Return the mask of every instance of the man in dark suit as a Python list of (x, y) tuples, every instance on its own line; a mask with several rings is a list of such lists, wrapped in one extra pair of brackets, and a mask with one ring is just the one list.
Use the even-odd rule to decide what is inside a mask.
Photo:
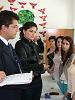
[[(15, 38), (16, 34), (18, 31), (18, 22), (19, 18), (18, 15), (11, 11), (6, 10), (2, 11), (0, 13), (0, 82), (2, 82), (8, 74), (9, 75), (20, 73), (21, 69), (16, 60), (15, 61), (15, 57), (11, 54), (11, 52), (8, 47), (8, 40), (11, 39)], [(5, 85), (7, 86), (0, 87), (0, 100), (24, 100), (20, 98), (23, 96), (21, 95), (23, 91), (22, 90), (21, 88), (23, 87), (20, 85), (19, 86), (15, 85)]]

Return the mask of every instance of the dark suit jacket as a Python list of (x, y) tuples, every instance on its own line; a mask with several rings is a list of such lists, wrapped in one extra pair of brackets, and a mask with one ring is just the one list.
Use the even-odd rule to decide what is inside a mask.
[[(4, 71), (6, 74), (7, 75), (15, 74), (20, 73), (20, 72), (17, 62), (16, 62), (14, 57), (11, 53), (9, 48), (4, 44), (2, 40), (0, 40), (0, 71)], [(24, 89), (26, 90), (26, 85), (6, 85), (2, 87), (0, 87), (0, 99), (3, 100), (22, 100), (18, 97), (20, 96), (20, 97), (24, 95), (22, 94)], [(14, 98), (16, 99), (13, 99)]]
[(13, 56), (11, 54), (8, 48), (5, 44), (5, 42), (4, 44), (2, 40), (0, 40), (0, 71), (3, 71), (7, 74), (5, 75), (17, 74), (15, 73), (20, 73), (18, 65), (15, 60)]

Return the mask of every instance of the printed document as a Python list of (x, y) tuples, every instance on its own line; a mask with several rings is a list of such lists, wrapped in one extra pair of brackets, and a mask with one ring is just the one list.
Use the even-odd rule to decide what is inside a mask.
[(27, 84), (32, 82), (32, 71), (29, 73), (27, 73), (15, 74), (7, 76), (6, 77), (0, 84), (0, 86), (9, 85), (16, 85), (23, 84)]

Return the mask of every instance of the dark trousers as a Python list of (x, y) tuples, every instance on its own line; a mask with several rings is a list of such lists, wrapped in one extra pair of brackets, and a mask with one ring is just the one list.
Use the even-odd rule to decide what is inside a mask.
[(36, 79), (35, 77), (32, 83), (32, 100), (40, 100), (42, 89), (42, 81), (41, 77), (37, 77)]
[(32, 93), (31, 95), (32, 92), (30, 87), (29, 86), (25, 86), (23, 85), (22, 87), (16, 88), (8, 86), (0, 87), (0, 100), (32, 100)]
[(31, 85), (26, 85), (25, 89), (22, 90), (22, 99), (20, 100), (32, 100), (32, 89)]
[(21, 90), (17, 89), (12, 89), (0, 88), (0, 100), (21, 100)]
[[(32, 83), (29, 85), (21, 85), (23, 86), (18, 88), (16, 85), (14, 89), (14, 85), (13, 87), (9, 86), (0, 87), (0, 100), (40, 100), (42, 89), (42, 82), (41, 77), (36, 77), (38, 78), (33, 79)], [(16, 89), (16, 87), (17, 87), (17, 88)]]

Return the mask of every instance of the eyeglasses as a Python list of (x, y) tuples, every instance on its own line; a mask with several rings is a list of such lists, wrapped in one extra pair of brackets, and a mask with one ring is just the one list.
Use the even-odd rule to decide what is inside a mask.
[(17, 28), (18, 30), (19, 26), (17, 25), (13, 25), (10, 27), (15, 28)]

